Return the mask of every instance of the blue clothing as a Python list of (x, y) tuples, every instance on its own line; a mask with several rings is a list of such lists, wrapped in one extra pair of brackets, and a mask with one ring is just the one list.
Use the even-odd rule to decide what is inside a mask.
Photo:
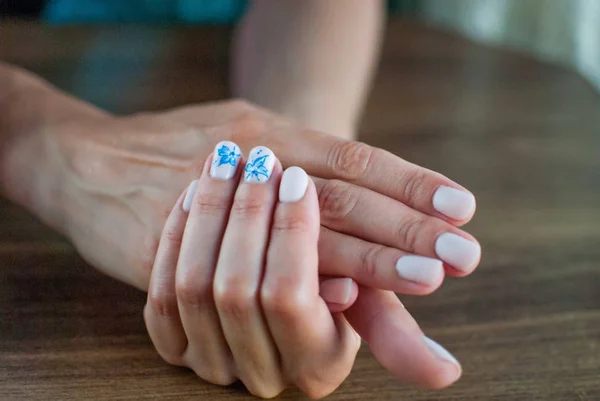
[(52, 23), (89, 23), (134, 22), (198, 23), (230, 23), (239, 19), (246, 9), (247, 0), (84, 0), (50, 0), (43, 13), (44, 19)]

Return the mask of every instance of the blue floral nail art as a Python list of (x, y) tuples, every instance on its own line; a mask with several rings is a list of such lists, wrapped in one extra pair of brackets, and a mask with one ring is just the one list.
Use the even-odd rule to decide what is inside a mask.
[(214, 151), (212, 164), (210, 170), (210, 176), (215, 179), (220, 180), (228, 180), (234, 177), (236, 173), (238, 164), (241, 157), (242, 156), (240, 148), (234, 143), (229, 141), (222, 141), (217, 144)]
[(259, 182), (262, 182), (261, 177), (264, 177), (264, 181), (268, 180), (270, 175), (269, 168), (265, 164), (270, 154), (268, 154), (261, 156), (260, 155), (263, 151), (262, 149), (256, 152), (256, 157), (252, 160), (247, 163), (245, 169), (245, 180), (249, 181), (253, 179)]
[(239, 158), (242, 154), (238, 152), (237, 146), (233, 145), (231, 149), (227, 145), (223, 144), (217, 151), (218, 158), (217, 161), (217, 167), (228, 164), (235, 167)]

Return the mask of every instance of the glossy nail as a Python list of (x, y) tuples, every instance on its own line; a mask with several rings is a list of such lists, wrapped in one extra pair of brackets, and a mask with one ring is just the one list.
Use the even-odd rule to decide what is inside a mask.
[(240, 148), (235, 143), (228, 141), (222, 141), (217, 144), (214, 151), (210, 171), (210, 175), (213, 179), (224, 180), (229, 180), (235, 175), (241, 155)]
[(182, 206), (183, 211), (187, 213), (189, 213), (196, 190), (198, 182), (198, 180), (193, 180), (188, 187)]
[(476, 243), (452, 233), (444, 233), (439, 236), (435, 243), (435, 250), (439, 258), (445, 262), (462, 271), (470, 271), (475, 268), (480, 258), (481, 252), (480, 246)]
[(433, 195), (433, 205), (436, 211), (443, 214), (448, 217), (458, 220), (462, 220), (467, 218), (472, 214), (475, 207), (475, 199), (473, 195), (467, 192), (446, 186), (440, 186)]
[(406, 255), (399, 258), (396, 263), (396, 270), (399, 276), (404, 279), (407, 280), (430, 286), (437, 285), (443, 278), (444, 273), (443, 264), (440, 260), (421, 256), (411, 255)]
[(273, 168), (275, 164), (275, 155), (271, 150), (263, 146), (258, 146), (251, 150), (244, 172), (244, 181), (250, 183), (263, 183), (268, 181), (272, 173)]
[(296, 202), (302, 199), (305, 195), (308, 184), (309, 177), (303, 169), (299, 167), (294, 166), (285, 170), (282, 177), (279, 189), (279, 201), (285, 203)]

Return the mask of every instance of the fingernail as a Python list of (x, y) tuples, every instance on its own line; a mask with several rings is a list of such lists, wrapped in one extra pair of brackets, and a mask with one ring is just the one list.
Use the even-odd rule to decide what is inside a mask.
[(244, 171), (244, 181), (250, 183), (263, 183), (268, 181), (271, 175), (275, 162), (275, 155), (271, 150), (263, 146), (259, 146), (252, 149), (250, 153), (249, 158)]
[(475, 267), (479, 260), (481, 252), (480, 246), (476, 243), (452, 233), (444, 233), (439, 236), (435, 243), (435, 251), (440, 259), (449, 264), (462, 271), (470, 271)]
[(229, 180), (235, 175), (241, 154), (240, 148), (234, 143), (229, 141), (222, 141), (217, 144), (214, 151), (210, 172), (210, 176), (215, 179), (222, 180)]
[(325, 301), (329, 303), (344, 304), (348, 303), (351, 294), (352, 284), (352, 278), (334, 278), (332, 279), (325, 280), (320, 283), (320, 295)]
[(285, 203), (300, 201), (304, 196), (308, 185), (308, 176), (302, 168), (294, 166), (285, 170), (282, 176), (279, 191), (279, 201)]
[(475, 199), (473, 195), (467, 192), (446, 186), (440, 186), (433, 195), (433, 207), (439, 212), (453, 219), (462, 220), (470, 216), (475, 208)]
[(187, 213), (189, 213), (196, 189), (197, 188), (198, 180), (193, 180), (188, 187), (182, 206), (183, 211)]
[(444, 273), (443, 268), (443, 263), (439, 260), (421, 256), (411, 255), (407, 255), (399, 258), (396, 263), (396, 270), (399, 276), (404, 279), (427, 285), (435, 285), (439, 283)]
[(460, 373), (461, 367), (459, 361), (449, 352), (442, 346), (433, 340), (425, 336), (423, 338), (425, 343), (432, 352), (439, 358), (452, 363), (458, 367)]

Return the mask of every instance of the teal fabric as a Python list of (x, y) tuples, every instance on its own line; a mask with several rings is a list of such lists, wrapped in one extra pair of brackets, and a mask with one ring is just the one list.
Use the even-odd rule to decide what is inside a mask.
[(50, 0), (44, 11), (44, 19), (52, 23), (90, 23), (127, 22), (200, 23), (229, 23), (238, 20), (246, 9), (247, 0), (84, 0)]

